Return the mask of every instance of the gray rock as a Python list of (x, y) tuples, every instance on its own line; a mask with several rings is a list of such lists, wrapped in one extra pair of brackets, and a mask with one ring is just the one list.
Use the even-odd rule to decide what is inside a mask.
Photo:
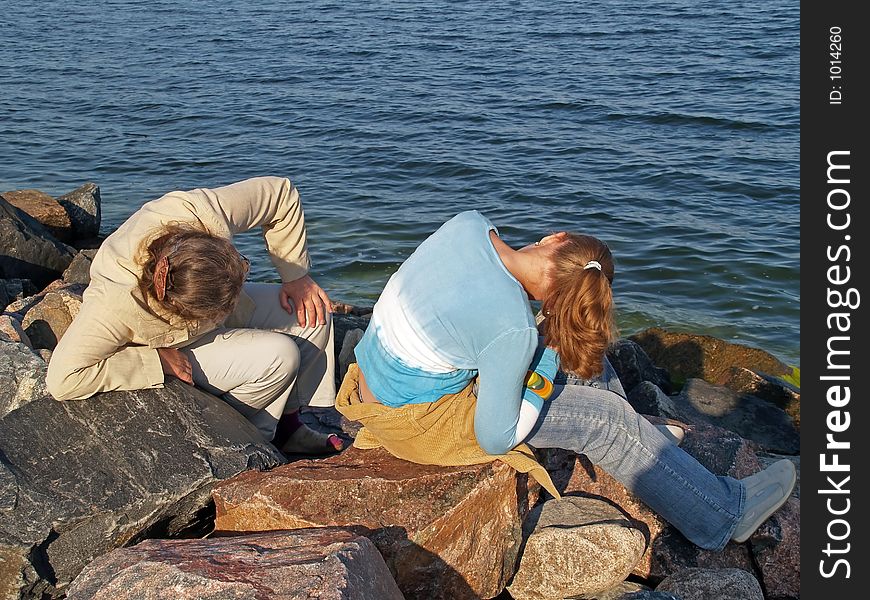
[(662, 581), (656, 588), (656, 592), (667, 592), (676, 595), (683, 600), (765, 600), (760, 584), (752, 574), (744, 570), (738, 569), (716, 569), (690, 568), (676, 572)]
[(354, 349), (364, 335), (363, 329), (351, 329), (345, 333), (338, 356), (338, 376), (339, 380), (343, 380), (350, 364), (355, 363), (356, 359)]
[[(8, 573), (0, 568), (0, 589), (19, 586), (18, 593), (22, 598), (58, 597), (88, 562), (112, 549), (152, 537), (182, 537), (200, 534), (211, 525), (210, 494), (213, 484), (249, 469), (268, 468), (286, 462), (273, 446), (263, 441), (252, 425), (225, 402), (171, 378), (164, 389), (101, 393), (87, 400), (59, 402), (45, 396), (35, 399), (0, 418), (0, 490), (0, 546), (8, 554), (26, 556), (26, 563)], [(35, 576), (22, 577), (21, 572), (32, 572)]]
[(72, 261), (75, 251), (70, 247), (58, 241), (37, 221), (0, 197), (0, 279), (29, 279), (39, 288), (58, 278)]
[(23, 343), (0, 339), (0, 420), (9, 413), (47, 394), (45, 383), (46, 363)]
[(647, 381), (643, 381), (629, 392), (627, 399), (638, 414), (650, 415), (680, 420), (676, 415), (681, 414), (673, 398), (664, 393), (658, 386), (651, 382)]
[(559, 500), (551, 500), (540, 505), (530, 512), (524, 525), (525, 544), (518, 569), (507, 589), (515, 600), (540, 600), (588, 595), (609, 590), (627, 577), (645, 550), (646, 538), (630, 519), (613, 506), (599, 499), (567, 496)]
[(62, 278), (65, 283), (76, 283), (86, 285), (90, 284), (90, 268), (94, 257), (97, 251), (96, 249), (85, 249), (78, 252), (69, 266), (63, 274)]
[(35, 294), (39, 291), (29, 279), (0, 279), (0, 311), (3, 311), (12, 303), (25, 297)]
[(683, 600), (682, 598), (673, 594), (666, 592), (644, 590), (626, 594), (618, 598), (617, 600)]
[(99, 187), (95, 183), (89, 182), (71, 192), (57, 198), (57, 202), (64, 208), (69, 216), (76, 239), (94, 237), (98, 235), (101, 221), (101, 200)]
[(177, 600), (281, 598), (287, 600), (403, 600), (402, 595), (378, 550), (369, 539), (346, 529), (326, 527), (197, 540), (149, 540), (130, 548), (118, 549), (90, 564), (69, 588), (67, 600), (167, 598)]
[(649, 357), (640, 345), (630, 339), (621, 338), (607, 351), (607, 356), (617, 373), (625, 391), (629, 393), (637, 386), (644, 382), (650, 382), (668, 394), (672, 391), (670, 376), (666, 370), (655, 366)]
[(706, 422), (735, 432), (747, 439), (754, 441), (767, 451), (792, 455), (800, 453), (800, 437), (791, 417), (782, 409), (768, 402), (750, 395), (741, 394), (722, 386), (712, 385), (700, 379), (689, 379), (680, 394), (674, 400), (680, 414), (678, 416), (662, 415), (689, 423)]

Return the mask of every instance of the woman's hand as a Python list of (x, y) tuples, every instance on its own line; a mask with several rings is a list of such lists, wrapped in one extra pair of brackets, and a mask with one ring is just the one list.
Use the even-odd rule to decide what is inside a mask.
[(290, 314), (296, 314), (299, 325), (303, 327), (313, 327), (326, 324), (326, 315), (332, 311), (332, 303), (326, 293), (310, 276), (306, 275), (296, 280), (283, 283), (280, 292), (280, 304)]
[(192, 376), (192, 367), (190, 362), (186, 355), (178, 349), (172, 348), (158, 348), (157, 350), (164, 373), (176, 377), (182, 381), (192, 385), (194, 384)]

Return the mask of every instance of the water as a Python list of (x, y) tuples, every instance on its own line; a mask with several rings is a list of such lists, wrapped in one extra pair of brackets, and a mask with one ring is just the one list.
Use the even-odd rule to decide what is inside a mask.
[[(143, 203), (171, 190), (215, 186), (266, 173), (290, 177), (299, 187), (306, 212), (316, 280), (336, 299), (371, 305), (389, 276), (420, 241), (457, 212), (474, 207), (490, 217), (510, 245), (522, 245), (552, 230), (571, 229), (594, 234), (609, 242), (617, 258), (616, 294), (622, 334), (655, 325), (712, 335), (766, 349), (792, 364), (799, 364), (799, 4), (782, 0), (701, 5), (686, 0), (631, 2), (285, 2), (261, 0), (248, 6), (226, 0), (0, 2), (0, 189), (38, 188), (57, 196), (91, 180), (102, 187), (104, 232), (111, 231)], [(242, 251), (254, 260), (253, 279), (275, 279), (257, 234), (238, 239)]]

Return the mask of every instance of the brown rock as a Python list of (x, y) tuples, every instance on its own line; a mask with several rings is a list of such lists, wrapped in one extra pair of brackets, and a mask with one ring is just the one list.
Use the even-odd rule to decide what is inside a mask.
[(800, 391), (790, 384), (776, 377), (764, 377), (748, 369), (740, 367), (731, 367), (723, 376), (719, 384), (741, 394), (748, 394), (772, 403), (785, 411), (793, 420), (796, 428), (800, 430)]
[(439, 467), (413, 464), (393, 457), (387, 451), (351, 449), (328, 459), (298, 461), (264, 473), (246, 472), (215, 487), (216, 531), (255, 531), (322, 526), (360, 525), (372, 531), (370, 536), (383, 556), (406, 598), (437, 599), (489, 598), (498, 595), (513, 574), (522, 537), (520, 524), (538, 495), (538, 484), (527, 485), (528, 479), (502, 463), (457, 467)]
[(710, 383), (715, 383), (724, 379), (729, 369), (733, 367), (740, 367), (775, 376), (789, 375), (793, 370), (770, 354), (762, 350), (738, 344), (733, 344), (711, 336), (670, 332), (660, 328), (651, 328), (628, 337), (640, 345), (652, 360), (654, 364), (667, 370), (674, 382), (679, 384), (689, 378), (700, 378)]
[(16, 313), (0, 315), (0, 333), (4, 336), (5, 341), (9, 341), (17, 343), (21, 343), (32, 349), (33, 347)]
[(2, 196), (6, 201), (28, 214), (41, 224), (58, 240), (66, 242), (71, 240), (73, 236), (71, 220), (66, 210), (52, 197), (39, 190), (30, 189), (3, 192)]
[(120, 600), (136, 598), (170, 598), (177, 600), (282, 598), (288, 600), (316, 598), (326, 600), (401, 600), (402, 596), (380, 554), (369, 539), (345, 529), (323, 528), (198, 540), (149, 540), (129, 548), (118, 549), (94, 561), (83, 570), (70, 587), (67, 596), (68, 600)]
[(678, 571), (663, 581), (656, 587), (656, 591), (669, 592), (684, 600), (764, 600), (764, 595), (758, 581), (749, 571), (741, 569), (712, 569), (691, 568)]
[(546, 600), (552, 598), (564, 598), (606, 591), (623, 582), (645, 550), (645, 537), (621, 511), (604, 501), (591, 498), (565, 497), (559, 500), (548, 501), (532, 510), (526, 522), (525, 530), (533, 528), (526, 541), (518, 570), (508, 590), (515, 600)]
[(53, 350), (79, 311), (82, 303), (82, 296), (85, 286), (78, 284), (72, 284), (67, 286), (58, 287), (45, 294), (39, 302), (28, 309), (22, 321), (22, 325), (34, 348), (41, 348)]
[(748, 542), (764, 585), (767, 600), (791, 600), (800, 598), (800, 501), (793, 497), (755, 532)]
[[(682, 568), (691, 567), (737, 567), (751, 570), (752, 566), (748, 546), (730, 543), (721, 552), (706, 551), (691, 543), (620, 483), (599, 467), (591, 463), (585, 456), (562, 450), (548, 450), (545, 457), (546, 467), (551, 473), (555, 485), (564, 493), (604, 498), (618, 506), (632, 518), (644, 524), (649, 543), (645, 552), (632, 571), (634, 575), (658, 580)], [(761, 466), (749, 442), (730, 432), (710, 425), (697, 425), (689, 426), (681, 424), (687, 431), (681, 447), (714, 473), (742, 478), (760, 470)], [(648, 418), (655, 423), (674, 422), (664, 419)]]

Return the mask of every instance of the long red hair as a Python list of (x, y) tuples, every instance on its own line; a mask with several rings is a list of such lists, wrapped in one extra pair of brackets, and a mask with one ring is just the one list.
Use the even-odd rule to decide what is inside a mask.
[[(555, 251), (548, 271), (549, 283), (542, 307), (545, 316), (544, 327), (545, 344), (558, 349), (563, 370), (587, 379), (600, 375), (603, 369), (603, 360), (606, 350), (618, 335), (615, 323), (611, 285), (614, 274), (613, 257), (607, 245), (596, 237), (569, 233)], [(593, 267), (585, 268), (592, 261), (597, 261), (602, 269)]]

